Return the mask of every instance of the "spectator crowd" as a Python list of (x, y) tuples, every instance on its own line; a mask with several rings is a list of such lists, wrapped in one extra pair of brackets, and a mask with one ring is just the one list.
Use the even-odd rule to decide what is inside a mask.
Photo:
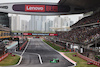
[(99, 12), (97, 13), (96, 13), (90, 16), (83, 18), (73, 25), (71, 27), (79, 26), (80, 25), (85, 25), (86, 24), (97, 23), (95, 22), (99, 23), (100, 19), (100, 12)]
[[(94, 25), (81, 27), (77, 27), (72, 29), (73, 30), (67, 31), (59, 31), (55, 32), (57, 33), (59, 38), (61, 39), (65, 39), (67, 41), (71, 41), (81, 43), (88, 43), (92, 42), (97, 39), (100, 38), (100, 24), (96, 25)], [(99, 22), (100, 17), (100, 13), (98, 13), (91, 16), (87, 17), (86, 17), (81, 20), (80, 20), (75, 24), (72, 26), (76, 26), (83, 25), (93, 23)]]

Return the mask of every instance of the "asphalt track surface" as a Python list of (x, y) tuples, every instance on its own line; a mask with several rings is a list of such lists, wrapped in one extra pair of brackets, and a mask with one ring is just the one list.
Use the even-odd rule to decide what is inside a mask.
[[(23, 55), (23, 58), (20, 64), (21, 65), (15, 66), (9, 66), (12, 67), (66, 67), (73, 66), (73, 64), (68, 61), (57, 52), (52, 48), (46, 44), (40, 39), (38, 38), (33, 38), (35, 39), (30, 39), (29, 45), (28, 46), (26, 50)], [(50, 63), (50, 59), (51, 60), (54, 58), (59, 58), (59, 63)], [(14, 53), (20, 54), (23, 52), (16, 52)], [(12, 51), (14, 51), (13, 49)], [(39, 56), (40, 54), (40, 58)], [(40, 61), (41, 58), (41, 62)], [(42, 64), (40, 63), (42, 62)]]

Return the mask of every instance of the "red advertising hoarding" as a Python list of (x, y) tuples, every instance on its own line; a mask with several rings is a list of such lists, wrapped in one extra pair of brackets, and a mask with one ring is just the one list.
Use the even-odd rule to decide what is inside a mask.
[(28, 33), (28, 35), (32, 35), (32, 33)]
[(28, 33), (23, 33), (23, 35), (28, 35)]
[(58, 36), (58, 34), (50, 33), (46, 34), (42, 33), (23, 33), (23, 35), (37, 35), (41, 36), (39, 35), (44, 36)]
[(18, 36), (13, 36), (14, 38), (18, 38)]
[(46, 6), (46, 11), (49, 12), (58, 12), (58, 6), (54, 5), (56, 6)]
[(56, 34), (50, 33), (49, 36), (58, 36), (58, 34)]
[(32, 35), (32, 33), (23, 33), (23, 35)]
[(25, 5), (25, 11), (30, 12), (45, 12), (45, 5)]
[(8, 53), (4, 54), (4, 55), (0, 57), (0, 61), (1, 61), (7, 57), (8, 55)]

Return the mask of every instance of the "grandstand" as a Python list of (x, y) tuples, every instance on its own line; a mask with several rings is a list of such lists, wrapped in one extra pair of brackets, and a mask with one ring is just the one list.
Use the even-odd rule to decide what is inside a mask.
[(6, 13), (0, 12), (0, 57), (6, 53), (7, 51), (6, 47), (5, 49), (5, 44), (2, 42), (3, 40), (11, 38), (11, 32), (9, 23), (10, 21), (8, 15), (8, 13)]
[(94, 15), (89, 16), (82, 19), (78, 21), (78, 22), (71, 26), (72, 29), (71, 30), (67, 32), (68, 31), (56, 31), (56, 33), (57, 33), (59, 38), (61, 39), (64, 38), (64, 40), (78, 43), (85, 44), (85, 45), (90, 43), (98, 39), (99, 39), (100, 35), (100, 29), (99, 31), (100, 27), (100, 25), (99, 18), (100, 20), (99, 15), (100, 13), (99, 12)]
[(78, 27), (71, 30), (72, 31), (66, 32), (56, 32), (58, 33), (58, 37), (61, 38), (67, 39), (65, 40), (68, 41), (72, 41), (73, 42), (86, 44), (90, 43), (97, 39), (99, 39), (100, 35), (98, 34), (100, 34), (100, 30), (98, 29), (100, 29), (100, 25), (92, 25), (90, 26)]
[[(98, 13), (93, 14), (90, 16), (84, 18), (78, 21), (78, 22), (71, 26), (72, 28), (77, 27), (79, 27), (83, 25), (83, 26), (86, 25), (93, 24), (91, 25), (98, 24), (99, 24), (100, 20), (100, 12), (96, 12)], [(96, 22), (97, 22), (97, 23), (96, 24)]]
[[(56, 43), (62, 46), (64, 46), (70, 49), (72, 48), (73, 49), (74, 45), (76, 46), (77, 44), (78, 48), (78, 52), (82, 53), (81, 52), (81, 47), (83, 50), (82, 54), (88, 57), (97, 61), (100, 61), (100, 58), (99, 60), (95, 57), (100, 55), (99, 51), (100, 53), (100, 47), (99, 49), (100, 45), (99, 46), (100, 42), (100, 11), (96, 13), (95, 13), (90, 16), (86, 17), (83, 18), (73, 25), (71, 26), (71, 30), (69, 31), (56, 31), (56, 35), (57, 34), (59, 35), (56, 37), (51, 38), (53, 37), (48, 38), (52, 41), (54, 40)], [(72, 45), (73, 47), (71, 47)]]
[(7, 50), (4, 49), (6, 49), (4, 44), (2, 43), (0, 43), (0, 57), (5, 54)]
[[(11, 30), (7, 27), (3, 27), (5, 26), (0, 25), (0, 39), (1, 41), (7, 39), (11, 38), (10, 31)], [(0, 42), (0, 56), (1, 56), (7, 52), (7, 51), (4, 44), (2, 43), (4, 42)]]
[(10, 32), (10, 28), (2, 26), (1, 24), (0, 26), (0, 38), (1, 40), (4, 39), (12, 37), (10, 35), (11, 30)]

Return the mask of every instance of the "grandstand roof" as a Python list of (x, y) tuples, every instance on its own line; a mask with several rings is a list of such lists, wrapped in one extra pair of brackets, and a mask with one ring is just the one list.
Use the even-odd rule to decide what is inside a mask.
[(75, 6), (73, 7), (77, 10), (87, 10), (83, 12), (87, 12), (93, 10), (94, 10), (98, 7), (100, 7), (100, 0), (60, 0), (58, 4), (60, 5), (69, 6), (67, 5), (71, 6)]
[(10, 28), (2, 26), (1, 24), (0, 26), (0, 30), (6, 31), (10, 31)]

